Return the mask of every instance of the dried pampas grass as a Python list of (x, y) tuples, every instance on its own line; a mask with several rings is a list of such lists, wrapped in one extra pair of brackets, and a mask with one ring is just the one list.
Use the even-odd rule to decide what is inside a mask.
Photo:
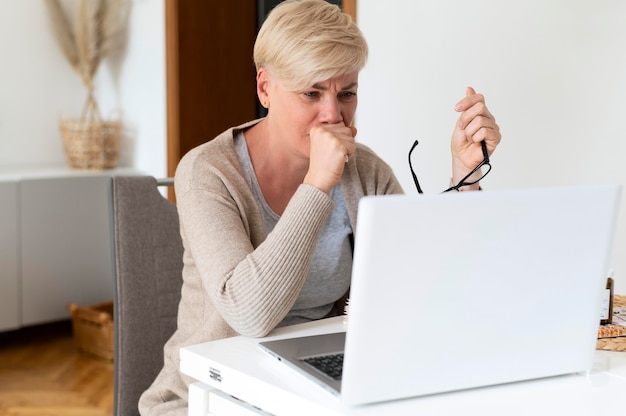
[(99, 170), (113, 168), (117, 165), (122, 127), (121, 121), (102, 121), (94, 96), (94, 78), (101, 62), (108, 54), (122, 44), (130, 5), (129, 0), (46, 0), (52, 26), (57, 41), (70, 66), (80, 77), (87, 90), (87, 99), (80, 119), (60, 119), (59, 124), (67, 161), (72, 168)]
[(52, 0), (46, 0), (52, 27), (57, 41), (65, 57), (72, 68), (80, 77), (88, 92), (87, 110), (97, 110), (93, 96), (93, 81), (98, 68), (104, 57), (121, 44), (126, 26), (130, 4), (128, 0), (74, 0), (70, 1)]

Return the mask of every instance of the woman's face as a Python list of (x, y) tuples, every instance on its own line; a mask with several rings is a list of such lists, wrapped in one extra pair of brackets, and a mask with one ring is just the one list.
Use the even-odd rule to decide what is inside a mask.
[(281, 83), (273, 78), (269, 77), (266, 90), (266, 99), (269, 107), (267, 120), (272, 135), (280, 137), (271, 137), (274, 139), (279, 138), (282, 146), (300, 157), (308, 159), (309, 155), (309, 131), (313, 127), (325, 124), (333, 124), (342, 123), (349, 127), (353, 121), (357, 105), (358, 70), (335, 78), (316, 83), (308, 88), (297, 91), (286, 90)]

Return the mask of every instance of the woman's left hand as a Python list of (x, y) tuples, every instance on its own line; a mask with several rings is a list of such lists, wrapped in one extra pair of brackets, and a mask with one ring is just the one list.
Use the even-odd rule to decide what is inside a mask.
[[(456, 184), (483, 160), (483, 154), (480, 142), (485, 141), (489, 156), (493, 153), (500, 142), (501, 138), (499, 126), (485, 104), (484, 96), (475, 92), (471, 86), (466, 89), (466, 96), (455, 105), (454, 110), (461, 113), (452, 134), (451, 145), (453, 164), (452, 181)], [(478, 188), (478, 183), (473, 187)]]

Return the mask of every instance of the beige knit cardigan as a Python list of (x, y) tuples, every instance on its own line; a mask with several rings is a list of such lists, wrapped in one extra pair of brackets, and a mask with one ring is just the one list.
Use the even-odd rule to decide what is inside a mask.
[[(180, 219), (180, 230), (184, 247), (182, 296), (178, 312), (178, 328), (164, 347), (164, 367), (153, 384), (142, 397), (139, 407), (143, 414), (186, 414), (187, 388), (193, 380), (179, 373), (179, 347), (242, 334), (257, 337), (265, 336), (281, 322), (295, 301), (305, 280), (318, 236), (334, 204), (327, 194), (310, 185), (300, 185), (274, 229), (266, 238), (260, 210), (246, 181), (233, 144), (233, 137), (239, 132), (255, 124), (256, 120), (228, 130), (214, 139), (191, 150), (179, 163), (175, 177), (176, 200)], [(402, 189), (389, 166), (364, 145), (357, 143), (357, 151), (347, 164), (340, 183), (353, 231), (356, 227), (357, 205), (361, 196), (400, 193)]]

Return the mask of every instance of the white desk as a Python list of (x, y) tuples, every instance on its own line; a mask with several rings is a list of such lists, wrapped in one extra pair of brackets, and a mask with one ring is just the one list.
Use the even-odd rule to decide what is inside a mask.
[(242, 336), (183, 348), (180, 352), (182, 372), (201, 382), (190, 388), (189, 415), (207, 415), (206, 403), (210, 388), (215, 388), (275, 415), (379, 415), (383, 414), (404, 415), (454, 415), (465, 414), (469, 411), (479, 411), (481, 415), (548, 415), (561, 414), (589, 416), (593, 415), (619, 413), (624, 409), (623, 397), (626, 390), (626, 352), (597, 351), (594, 367), (589, 375), (571, 375), (443, 394), (352, 408), (344, 406), (333, 396), (260, 350), (257, 345), (260, 341), (306, 335), (343, 331), (342, 317), (338, 317), (275, 330), (269, 337), (261, 339)]

